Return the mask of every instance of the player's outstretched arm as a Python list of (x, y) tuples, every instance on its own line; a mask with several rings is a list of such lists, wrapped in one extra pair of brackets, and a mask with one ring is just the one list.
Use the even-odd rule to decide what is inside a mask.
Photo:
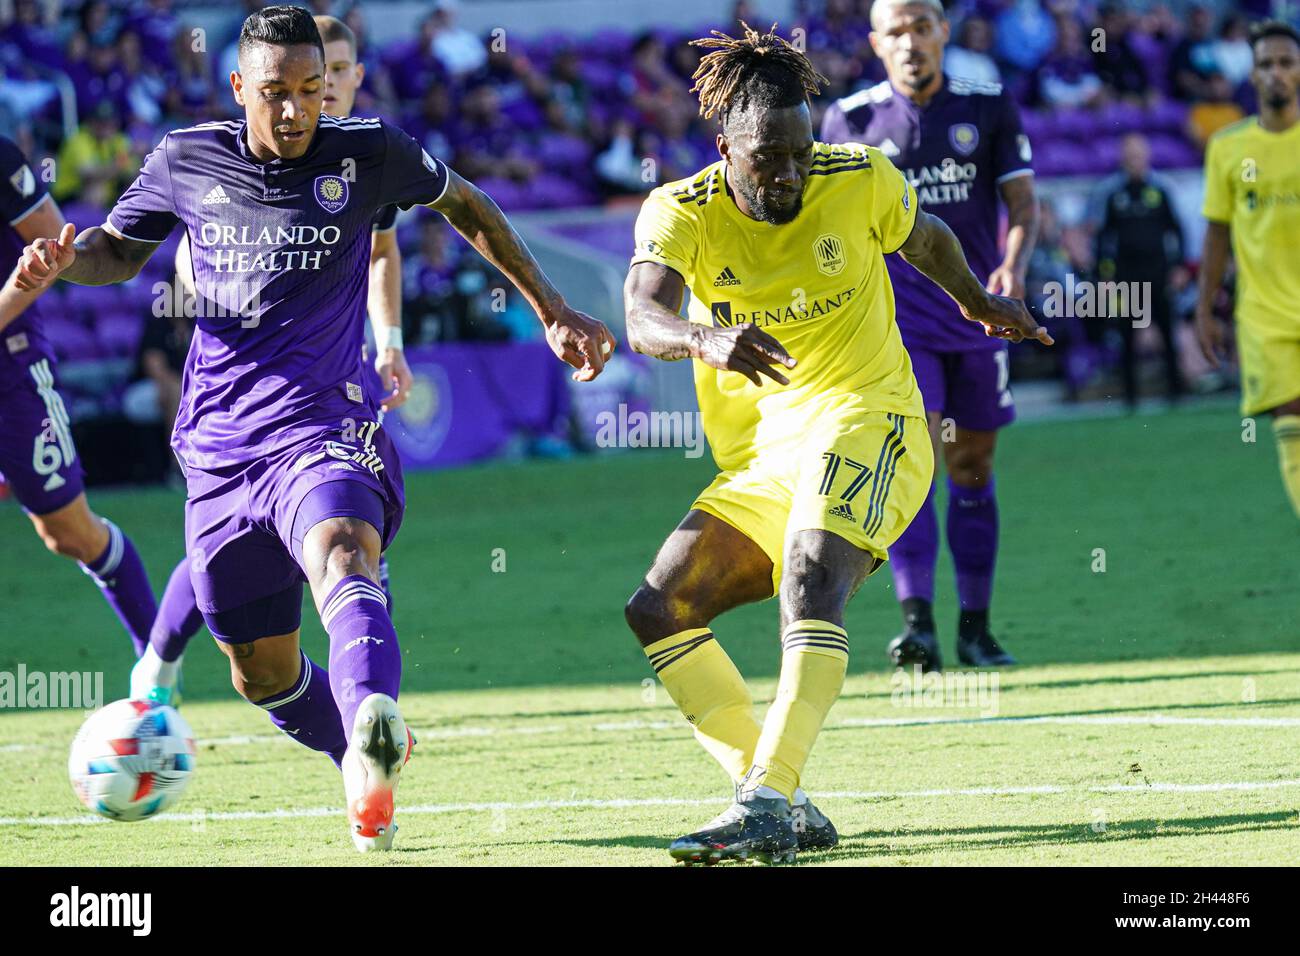
[(1208, 220), (1203, 242), (1198, 289), (1198, 300), (1195, 313), (1195, 324), (1198, 342), (1206, 359), (1216, 368), (1221, 364), (1221, 356), (1226, 350), (1226, 338), (1224, 326), (1213, 314), (1214, 301), (1222, 285), (1227, 265), (1230, 242), (1230, 227), (1227, 223)]
[[(47, 194), (34, 209), (27, 213), (14, 227), (24, 243), (33, 243), (40, 239), (57, 241), (65, 226), (65, 220), (59, 207), (52, 197)], [(29, 307), (41, 295), (42, 289), (21, 289), (17, 284), (16, 271), (0, 292), (0, 331), (6, 327)]]
[(616, 346), (614, 337), (603, 323), (570, 307), (545, 275), (528, 248), (490, 197), (448, 168), (448, 183), (441, 197), (428, 205), (441, 213), (474, 248), (505, 275), (523, 294), (545, 327), (548, 342), (558, 358), (577, 369), (572, 378), (579, 381), (590, 381), (603, 369), (605, 358)]
[(899, 250), (903, 258), (946, 291), (957, 303), (966, 319), (982, 324), (987, 335), (1015, 342), (1028, 338), (1050, 345), (1054, 342), (1047, 329), (1038, 325), (1029, 313), (1022, 300), (994, 294), (986, 290), (969, 268), (957, 238), (942, 220), (923, 211), (918, 213), (912, 232)]
[(716, 369), (737, 371), (761, 387), (764, 375), (783, 385), (790, 381), (772, 365), (794, 368), (796, 362), (773, 336), (748, 323), (728, 328), (714, 328), (685, 321), (679, 314), (684, 294), (684, 282), (681, 275), (669, 267), (653, 262), (638, 262), (630, 268), (624, 291), (625, 311), (629, 343), (635, 352), (670, 361), (693, 357)]
[(93, 227), (78, 236), (73, 225), (68, 222), (57, 239), (37, 239), (25, 248), (11, 281), (20, 291), (43, 291), (60, 278), (80, 285), (105, 285), (133, 279), (160, 243), (143, 242), (113, 235), (102, 227)]

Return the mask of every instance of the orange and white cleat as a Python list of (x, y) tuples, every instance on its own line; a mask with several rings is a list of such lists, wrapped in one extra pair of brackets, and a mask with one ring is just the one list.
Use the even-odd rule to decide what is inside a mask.
[(394, 821), (394, 794), (401, 772), (413, 749), (414, 741), (394, 699), (382, 693), (374, 693), (365, 698), (357, 710), (348, 747), (342, 760), (342, 771), (348, 808), (350, 830), (355, 846), (362, 852), (390, 850), (397, 827)]

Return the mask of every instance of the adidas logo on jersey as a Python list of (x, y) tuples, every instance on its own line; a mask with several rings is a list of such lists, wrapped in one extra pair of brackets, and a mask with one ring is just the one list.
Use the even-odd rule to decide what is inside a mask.
[(726, 267), (722, 271), (715, 279), (713, 285), (717, 287), (735, 286), (740, 284), (740, 280), (735, 275), (730, 267)]
[(851, 509), (850, 505), (846, 502), (830, 509), (829, 514), (833, 516), (856, 522), (856, 518)]
[(201, 205), (228, 204), (231, 200), (219, 183), (211, 189), (205, 196), (202, 201)]

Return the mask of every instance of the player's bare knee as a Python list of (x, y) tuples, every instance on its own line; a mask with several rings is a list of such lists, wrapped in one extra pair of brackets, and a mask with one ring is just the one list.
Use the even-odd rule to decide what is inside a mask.
[(309, 565), (309, 574), (318, 581), (331, 586), (346, 577), (360, 574), (378, 583), (378, 547), (369, 547), (366, 539), (378, 537), (366, 522), (348, 518), (337, 518), (322, 522), (311, 529), (304, 547), (304, 555)]
[(252, 644), (231, 646), (231, 679), (233, 688), (246, 700), (255, 703), (289, 689), (298, 678), (298, 667), (289, 667), (287, 662), (275, 660), (264, 656), (260, 659), (254, 654), (248, 653), (252, 648)]
[(872, 559), (853, 548), (844, 553), (822, 537), (812, 537), (793, 546), (788, 556), (781, 582), (779, 596), (783, 621), (810, 619), (840, 622), (844, 609), (863, 575), (853, 565), (859, 554), (867, 563)]
[(68, 558), (85, 563), (91, 562), (98, 558), (103, 549), (92, 535), (86, 533), (84, 529), (66, 525), (62, 525), (55, 527), (42, 527), (38, 532), (46, 548), (53, 553)]
[(960, 487), (973, 488), (983, 488), (991, 480), (993, 472), (993, 459), (992, 450), (987, 448), (968, 448), (959, 445), (946, 449), (946, 464), (951, 481)]
[(644, 583), (630, 596), (625, 605), (624, 612), (626, 623), (643, 645), (652, 643), (664, 634), (665, 628), (672, 626), (668, 619), (666, 602), (662, 594)]
[(786, 617), (792, 620), (807, 619), (827, 619), (828, 615), (837, 617), (841, 614), (846, 597), (845, 589), (841, 587), (833, 568), (815, 557), (804, 556), (797, 567), (788, 569), (782, 579), (780, 590), (781, 605)]
[(666, 594), (644, 582), (626, 603), (624, 611), (626, 621), (643, 646), (693, 627), (707, 626), (709, 617), (695, 602), (681, 596)]

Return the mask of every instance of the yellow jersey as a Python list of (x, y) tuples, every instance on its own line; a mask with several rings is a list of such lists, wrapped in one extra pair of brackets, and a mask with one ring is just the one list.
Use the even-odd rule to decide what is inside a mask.
[(691, 322), (721, 328), (750, 322), (776, 338), (798, 362), (794, 370), (776, 366), (791, 381), (787, 387), (766, 378), (760, 388), (739, 372), (717, 370), (695, 360), (695, 383), (705, 431), (720, 469), (741, 468), (764, 445), (788, 441), (829, 398), (852, 395), (866, 410), (924, 417), (923, 403), (895, 319), (893, 293), (883, 256), (897, 250), (909, 237), (917, 212), (917, 197), (911, 185), (878, 149), (860, 144), (834, 144), (816, 143), (800, 214), (791, 223), (776, 225), (751, 219), (739, 210), (725, 183), (725, 160), (714, 163), (695, 176), (655, 188), (643, 203), (635, 229), (636, 249), (631, 263), (656, 262), (680, 273), (691, 293), (687, 316)]
[(1218, 131), (1208, 142), (1205, 165), (1206, 186), (1203, 214), (1209, 220), (1230, 225), (1232, 248), (1237, 268), (1236, 319), (1264, 332), (1300, 336), (1300, 194), (1300, 122), (1283, 132), (1267, 132), (1253, 116)]

